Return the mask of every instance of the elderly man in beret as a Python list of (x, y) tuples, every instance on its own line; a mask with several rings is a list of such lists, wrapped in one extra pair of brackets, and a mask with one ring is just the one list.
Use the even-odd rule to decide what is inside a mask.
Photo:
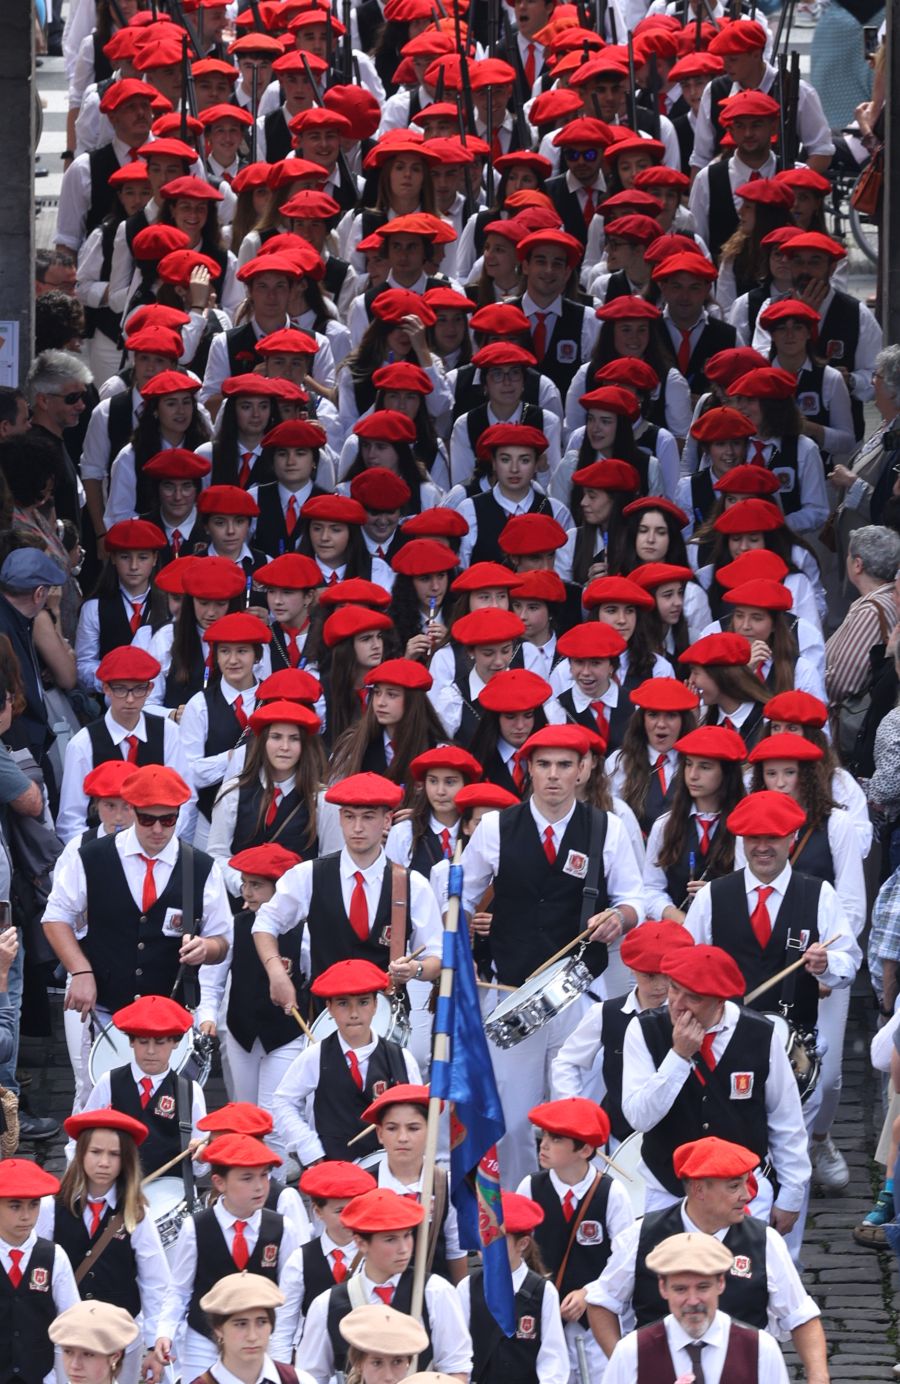
[(709, 1234), (681, 1232), (662, 1241), (647, 1258), (647, 1267), (658, 1276), (659, 1293), (670, 1309), (664, 1319), (642, 1327), (623, 1338), (615, 1348), (604, 1377), (606, 1384), (652, 1384), (676, 1376), (679, 1380), (692, 1379), (695, 1384), (784, 1384), (789, 1379), (781, 1352), (774, 1339), (765, 1332), (738, 1323), (717, 1307), (725, 1285), (725, 1277), (734, 1267), (734, 1256), (721, 1242)]

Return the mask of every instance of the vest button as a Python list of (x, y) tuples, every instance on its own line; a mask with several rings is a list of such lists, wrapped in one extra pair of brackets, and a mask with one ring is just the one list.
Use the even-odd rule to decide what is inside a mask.
[(145, 948), (145, 943), (141, 942), (140, 941), (137, 945), (137, 949), (142, 952)]
[(702, 1126), (704, 1132), (708, 1132), (708, 1131), (710, 1127), (708, 1123), (703, 1123)]
[(135, 971), (135, 975), (138, 976), (142, 976), (143, 972), (142, 973), (142, 969), (138, 968)]
[(139, 923), (146, 924), (147, 920), (147, 916), (143, 913), (139, 918)]

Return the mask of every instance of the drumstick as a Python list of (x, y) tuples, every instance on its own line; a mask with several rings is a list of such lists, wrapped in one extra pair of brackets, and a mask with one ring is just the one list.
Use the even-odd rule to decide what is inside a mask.
[(113, 1026), (111, 1021), (104, 1027), (101, 1023), (95, 1009), (90, 1009), (90, 1016), (99, 1033), (113, 1048), (116, 1051), (115, 1043), (110, 1036), (109, 1030)]
[(622, 1167), (617, 1164), (609, 1157), (597, 1148), (596, 1154), (602, 1158), (608, 1166), (617, 1172), (621, 1177), (630, 1182), (634, 1180), (632, 1176), (624, 1171)]
[(484, 980), (476, 977), (476, 984), (479, 988), (492, 989), (514, 993), (520, 987)]
[(195, 1149), (187, 1148), (160, 1167), (143, 1178), (141, 1184), (142, 1188), (153, 1182), (189, 1156), (196, 1158), (200, 1152), (211, 1140), (212, 1136), (208, 1135)]
[[(799, 958), (758, 986), (744, 997), (744, 1005), (748, 1004), (776, 985), (787, 976), (805, 964), (806, 951)], [(821, 944), (826, 949), (840, 939), (836, 936)]]
[(317, 1042), (309, 1026), (302, 1017), (297, 1007), (292, 1005), (290, 1012), (299, 1026), (310, 1042)]
[(426, 945), (423, 944), (407, 956), (397, 958), (397, 960), (404, 963), (412, 961), (418, 958), (426, 949)]
[(374, 1125), (367, 1125), (367, 1126), (346, 1142), (348, 1148), (374, 1132)]
[(547, 969), (588, 937), (593, 928), (587, 928), (549, 958), (527, 977), (525, 981), (530, 981)]

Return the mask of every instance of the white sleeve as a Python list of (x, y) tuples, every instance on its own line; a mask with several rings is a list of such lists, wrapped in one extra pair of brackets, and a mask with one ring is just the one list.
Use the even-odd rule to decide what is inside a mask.
[(90, 203), (90, 169), (88, 155), (84, 154), (75, 159), (63, 175), (58, 202), (56, 244), (65, 245), (76, 255), (85, 238), (85, 225)]
[(560, 1312), (559, 1294), (553, 1283), (546, 1279), (543, 1290), (541, 1317), (541, 1341), (536, 1362), (536, 1371), (539, 1384), (568, 1384), (570, 1368), (567, 1344)]
[(636, 1257), (640, 1231), (639, 1223), (632, 1223), (628, 1228), (613, 1236), (610, 1256), (599, 1277), (587, 1286), (587, 1301), (589, 1305), (602, 1307), (620, 1317), (624, 1316), (630, 1307), (634, 1290)]
[(290, 1150), (296, 1153), (299, 1162), (305, 1166), (325, 1157), (325, 1151), (316, 1133), (312, 1118), (312, 1099), (318, 1084), (320, 1059), (318, 1044), (307, 1048), (293, 1061), (276, 1089), (272, 1101), (272, 1113), (278, 1134)]
[(426, 878), (416, 871), (409, 871), (411, 921), (411, 931), (410, 946), (413, 951), (424, 946), (423, 958), (441, 956), (443, 929), (442, 922), (435, 897)]
[(107, 501), (104, 513), (104, 523), (108, 529), (117, 522), (135, 517), (136, 487), (136, 465), (134, 452), (131, 444), (127, 444), (117, 455), (111, 467)]
[(602, 1002), (593, 1004), (563, 1044), (552, 1063), (550, 1076), (552, 1099), (556, 1100), (572, 1096), (581, 1096), (589, 1073), (595, 1069), (600, 1073), (602, 1066)]
[(425, 1294), (429, 1312), (434, 1371), (449, 1374), (459, 1374), (467, 1377), (471, 1375), (473, 1353), (470, 1333), (464, 1318), (458, 1295), (447, 1281), (432, 1274), (426, 1281)]
[(92, 748), (86, 727), (82, 729), (73, 736), (66, 749), (56, 826), (57, 834), (64, 844), (84, 831), (87, 825), (88, 800), (83, 788), (84, 779), (93, 767)]
[(124, 220), (116, 230), (110, 272), (108, 302), (111, 309), (117, 313), (123, 312), (128, 298), (134, 272), (134, 262), (128, 245)]
[(230, 895), (240, 899), (241, 875), (227, 863), (233, 854), (233, 840), (236, 826), (239, 795), (237, 778), (229, 778), (223, 784), (212, 810), (211, 824), (206, 845), (206, 852), (218, 860)]
[(499, 812), (489, 811), (481, 818), (466, 848), (462, 904), (463, 910), (468, 916), (472, 914), (499, 869)]
[(603, 853), (603, 868), (611, 906), (629, 906), (633, 908), (640, 923), (643, 909), (643, 899), (641, 875), (632, 850), (624, 848), (627, 840), (624, 827), (615, 815), (607, 814), (607, 830)]
[(296, 1365), (310, 1374), (317, 1384), (328, 1384), (333, 1372), (334, 1358), (327, 1326), (330, 1291), (326, 1291), (315, 1298), (310, 1306), (303, 1329), (303, 1333), (296, 1354)]
[(303, 862), (287, 871), (277, 882), (275, 893), (257, 912), (251, 933), (267, 933), (277, 937), (289, 931), (306, 919), (310, 903), (312, 886), (312, 862)]
[(801, 503), (799, 509), (785, 516), (788, 527), (797, 532), (803, 532), (819, 529), (827, 517), (829, 511), (823, 462), (819, 448), (808, 438), (801, 436), (798, 440), (798, 479)]
[(820, 1310), (805, 1288), (783, 1238), (773, 1227), (766, 1227), (766, 1269), (768, 1292), (768, 1309), (770, 1326), (782, 1333), (792, 1332), (796, 1327), (820, 1316)]
[(103, 256), (102, 231), (101, 227), (94, 227), (78, 253), (75, 295), (85, 307), (101, 308), (108, 284), (101, 277)]
[(851, 377), (851, 393), (861, 402), (867, 402), (874, 397), (873, 375), (876, 356), (882, 348), (882, 334), (875, 315), (861, 302), (858, 306), (859, 312), (859, 338), (855, 355), (855, 365)]
[(665, 873), (657, 863), (662, 846), (665, 830), (670, 815), (667, 811), (654, 821), (648, 837), (643, 874), (644, 898), (644, 908), (647, 919), (662, 920), (664, 909), (669, 906), (679, 907), (681, 901), (674, 902), (668, 892), (668, 886)]
[(193, 1291), (197, 1260), (196, 1236), (193, 1220), (189, 1215), (182, 1223), (176, 1243), (169, 1258), (171, 1273), (170, 1281), (165, 1293), (157, 1328), (158, 1336), (173, 1340), (180, 1325), (185, 1319)]
[(679, 1093), (692, 1072), (692, 1065), (670, 1048), (657, 1070), (647, 1047), (640, 1023), (630, 1023), (626, 1030), (623, 1048), (623, 1075), (622, 1108), (627, 1120), (635, 1130), (645, 1133), (654, 1128), (667, 1115)]
[(199, 403), (206, 404), (211, 397), (220, 393), (222, 384), (229, 372), (227, 345), (224, 333), (219, 333), (212, 338), (202, 385), (197, 397)]
[(73, 1269), (65, 1250), (57, 1244), (54, 1251), (54, 1259), (52, 1275), (52, 1296), (58, 1315), (69, 1309), (81, 1300), (79, 1289), (75, 1281)]
[(71, 857), (58, 859), (54, 873), (52, 886), (46, 905), (42, 922), (64, 922), (75, 930), (81, 926), (87, 903), (87, 888), (81, 856), (76, 852)]
[(302, 1249), (297, 1249), (292, 1253), (279, 1277), (279, 1287), (285, 1298), (285, 1303), (276, 1311), (276, 1323), (269, 1345), (269, 1354), (271, 1358), (282, 1363), (290, 1364), (293, 1357), (293, 1346), (300, 1333), (302, 1322), (302, 1303), (305, 1290)]
[(141, 1308), (144, 1343), (148, 1349), (153, 1347), (158, 1336), (157, 1324), (161, 1316), (166, 1293), (171, 1282), (171, 1275), (165, 1250), (151, 1212), (147, 1207), (144, 1217), (131, 1234), (131, 1244), (136, 1258), (137, 1278), (141, 1301)]
[(665, 399), (666, 428), (676, 437), (684, 437), (688, 435), (692, 419), (692, 405), (689, 385), (683, 375), (676, 369), (670, 369), (664, 385)]

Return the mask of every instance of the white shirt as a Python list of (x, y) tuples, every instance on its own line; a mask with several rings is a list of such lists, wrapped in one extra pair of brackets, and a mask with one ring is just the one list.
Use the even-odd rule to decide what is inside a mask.
[[(545, 340), (548, 346), (554, 329), (562, 310), (563, 300), (561, 296), (545, 306), (538, 304), (527, 291), (522, 297), (521, 306), (531, 325), (532, 335), (538, 325), (538, 312), (544, 315)], [(575, 359), (589, 360), (599, 334), (600, 324), (594, 313), (587, 306), (584, 312), (580, 340), (575, 346), (580, 348), (580, 353)]]
[[(882, 333), (874, 314), (860, 301), (857, 305), (859, 314), (859, 337), (855, 354), (854, 369), (849, 373), (848, 380), (850, 392), (859, 402), (866, 402), (874, 397), (873, 375), (876, 356), (882, 348)], [(760, 324), (758, 316), (751, 346), (768, 357), (771, 345), (770, 333)], [(823, 323), (834, 298), (835, 287), (832, 276), (828, 292), (817, 310)], [(846, 364), (840, 357), (833, 357), (833, 364), (838, 365)], [(768, 304), (768, 300), (760, 309), (760, 317)]]
[[(274, 1331), (270, 1343), (271, 1354), (265, 1354), (256, 1384), (280, 1384), (280, 1377), (275, 1362), (275, 1358), (286, 1364), (291, 1356), (277, 1352), (275, 1345), (276, 1336)], [(241, 1380), (227, 1369), (219, 1358), (209, 1368), (208, 1372), (217, 1384), (244, 1384)], [(312, 1377), (304, 1370), (296, 1370), (299, 1384), (313, 1384)], [(281, 1317), (282, 1308), (277, 1315)], [(276, 1320), (276, 1332), (279, 1324)]]
[[(111, 1091), (110, 1072), (105, 1072), (100, 1077), (85, 1101), (84, 1110), (97, 1110), (109, 1108), (112, 1104)], [(149, 1079), (151, 1083), (149, 1106), (151, 1106), (159, 1088), (169, 1074), (170, 1067), (155, 1075), (147, 1075), (133, 1059), (127, 1064), (135, 1085), (139, 1092), (143, 1089), (140, 1083)], [(198, 1082), (192, 1080), (191, 1085), (192, 1104), (191, 1113), (193, 1138), (201, 1139), (205, 1136), (199, 1128), (199, 1121), (205, 1117), (207, 1111), (204, 1093)], [(195, 1161), (195, 1170), (200, 1170), (202, 1165)]]
[[(55, 241), (77, 253), (85, 238), (85, 227), (91, 200), (91, 173), (88, 153), (78, 156), (65, 171), (60, 188)], [(130, 161), (130, 147), (117, 138), (113, 138), (112, 144), (119, 167)]]
[[(567, 1384), (570, 1374), (570, 1365), (567, 1344), (560, 1312), (560, 1301), (558, 1291), (551, 1281), (545, 1279), (541, 1303), (540, 1343), (534, 1367), (536, 1377), (540, 1384)], [(471, 1280), (467, 1276), (455, 1288), (464, 1315), (471, 1328)], [(518, 1293), (525, 1281), (529, 1267), (523, 1262), (512, 1273), (513, 1292)]]
[[(285, 1297), (285, 1303), (278, 1313), (275, 1330), (270, 1342), (270, 1349), (276, 1358), (282, 1361), (290, 1361), (293, 1353), (293, 1347), (302, 1334), (304, 1323), (302, 1308), (305, 1293), (304, 1262), (302, 1248), (291, 1254), (280, 1277), (279, 1286)], [(323, 1254), (328, 1260), (333, 1274), (336, 1263), (349, 1270), (357, 1251), (353, 1238), (345, 1245), (338, 1245), (324, 1230), (319, 1238)]]
[[(600, 1227), (600, 1236), (595, 1242), (599, 1248), (608, 1244), (635, 1224), (634, 1213), (629, 1196), (622, 1183), (608, 1177), (609, 1191), (605, 1220)], [(591, 1163), (585, 1175), (577, 1184), (566, 1184), (553, 1169), (549, 1170), (549, 1181), (562, 1206), (568, 1193), (572, 1193), (576, 1206), (589, 1194), (598, 1169)], [(522, 1180), (517, 1190), (520, 1195), (532, 1199), (532, 1174)], [(551, 1272), (558, 1266), (552, 1265)]]
[[(194, 693), (187, 703), (180, 724), (182, 749), (188, 768), (187, 780), (195, 790), (222, 783), (233, 755), (233, 750), (207, 755), (205, 749), (209, 720), (209, 710), (204, 692)], [(255, 709), (257, 682), (250, 689), (236, 690), (223, 677), (218, 685), (224, 699), (231, 708), (239, 703), (248, 720)], [(239, 740), (248, 738), (243, 734), (236, 714), (234, 739), (236, 747)]]
[[(50, 1291), (57, 1316), (80, 1301), (79, 1289), (75, 1282), (73, 1269), (66, 1253), (60, 1246), (55, 1245), (52, 1265)], [(20, 1244), (16, 1246), (0, 1239), (0, 1269), (8, 1274), (15, 1262), (10, 1255), (11, 1250), (23, 1253), (18, 1265), (24, 1281), (28, 1276), (30, 1258), (38, 1238), (38, 1233), (36, 1229)], [(44, 1384), (55, 1384), (56, 1374), (52, 1368), (44, 1378)]]
[[(811, 154), (832, 156), (835, 149), (818, 94), (806, 81), (801, 80), (799, 84), (797, 120), (797, 133), (800, 144)], [(695, 132), (694, 146), (690, 161), (691, 166), (702, 169), (715, 157), (715, 134), (711, 119), (711, 92), (709, 83), (702, 94)], [(763, 74), (757, 90), (768, 94), (777, 76), (777, 69), (766, 61), (763, 66)], [(734, 94), (742, 89), (735, 81), (728, 95)]]
[[(551, 1098), (556, 1100), (571, 1096), (585, 1095), (585, 1085), (590, 1078), (596, 1099), (601, 1100), (606, 1091), (603, 1075), (603, 1053), (602, 1034), (604, 1001), (592, 1005), (562, 1045), (551, 1064)], [(631, 1015), (642, 1012), (635, 987), (627, 996), (621, 1012)]]
[[(711, 1325), (702, 1338), (704, 1349), (701, 1356), (705, 1384), (719, 1384), (727, 1350), (731, 1320), (725, 1313), (717, 1312)], [(632, 1332), (617, 1343), (604, 1374), (605, 1384), (633, 1384), (637, 1377), (637, 1333)], [(787, 1384), (788, 1377), (783, 1357), (777, 1343), (765, 1333), (758, 1333), (759, 1344), (758, 1384)], [(693, 1341), (670, 1314), (663, 1320), (676, 1377), (693, 1376), (692, 1362), (684, 1347)]]
[[(694, 219), (696, 230), (705, 242), (709, 242), (709, 214), (710, 200), (709, 177), (712, 164), (699, 168), (690, 190), (689, 209)], [(750, 181), (753, 174), (757, 173), (761, 179), (773, 178), (778, 166), (775, 157), (771, 152), (763, 164), (757, 169), (751, 168), (742, 161), (735, 150), (728, 161), (728, 178), (736, 211), (743, 200), (735, 196), (736, 188)]]
[[(408, 868), (412, 858), (412, 822), (408, 819), (392, 826), (385, 844), (385, 852), (388, 859)], [(446, 827), (430, 814), (428, 827), (440, 838), (443, 831), (448, 831), (450, 852), (452, 856), (459, 833), (459, 818), (451, 825)]]

